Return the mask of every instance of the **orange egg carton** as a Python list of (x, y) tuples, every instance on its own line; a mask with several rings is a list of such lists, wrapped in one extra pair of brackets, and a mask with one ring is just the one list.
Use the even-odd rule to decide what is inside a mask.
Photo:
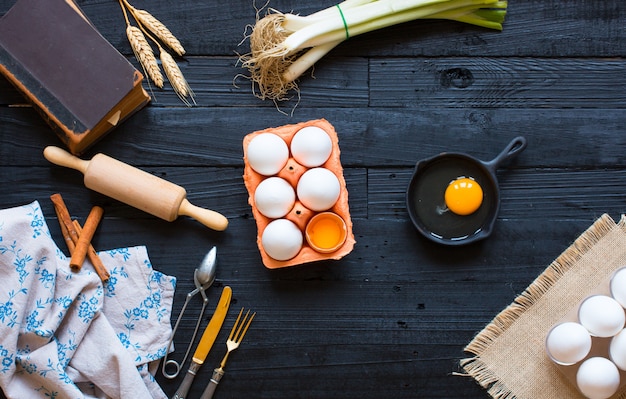
[[(249, 195), (248, 199), (257, 227), (257, 244), (265, 267), (272, 269), (298, 265), (311, 262), (330, 259), (338, 260), (352, 251), (355, 243), (348, 203), (348, 194), (341, 164), (337, 133), (332, 125), (324, 119), (318, 119), (305, 122), (257, 131), (246, 135), (243, 141), (244, 161), (245, 165), (243, 179)], [(288, 260), (277, 260), (269, 256), (263, 248), (262, 239), (263, 231), (271, 221), (275, 220), (264, 215), (257, 209), (254, 199), (254, 194), (257, 187), (263, 180), (273, 176), (281, 177), (291, 184), (295, 191), (299, 179), (309, 168), (298, 163), (290, 154), (286, 164), (277, 174), (270, 176), (265, 176), (256, 172), (249, 164), (247, 150), (249, 142), (256, 136), (263, 133), (273, 133), (283, 139), (289, 149), (293, 137), (301, 128), (313, 126), (323, 129), (330, 137), (332, 144), (332, 150), (328, 159), (320, 166), (333, 172), (338, 179), (340, 186), (339, 198), (328, 211), (336, 213), (346, 222), (347, 236), (344, 243), (335, 251), (328, 253), (317, 252), (303, 238), (303, 244), (297, 255)], [(284, 218), (294, 222), (302, 232), (304, 237), (306, 225), (310, 219), (318, 213), (307, 208), (296, 198), (295, 204), (291, 210)]]

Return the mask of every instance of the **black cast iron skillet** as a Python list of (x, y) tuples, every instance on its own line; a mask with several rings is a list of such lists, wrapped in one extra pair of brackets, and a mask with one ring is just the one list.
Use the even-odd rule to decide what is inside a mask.
[[(463, 153), (444, 153), (418, 162), (407, 190), (406, 197), (407, 208), (411, 221), (419, 232), (427, 238), (435, 242), (446, 245), (464, 245), (484, 239), (490, 235), (498, 213), (500, 204), (500, 194), (496, 174), (497, 167), (516, 156), (526, 148), (527, 143), (525, 138), (520, 136), (513, 139), (499, 155), (491, 161), (485, 162)], [(461, 177), (468, 177), (476, 180), (483, 190), (483, 202), (479, 209), (470, 215), (463, 216), (455, 214), (446, 208), (444, 194), (449, 183)]]

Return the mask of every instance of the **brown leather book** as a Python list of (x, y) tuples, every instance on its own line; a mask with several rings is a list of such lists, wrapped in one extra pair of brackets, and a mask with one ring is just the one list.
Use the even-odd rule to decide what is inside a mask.
[(46, 120), (72, 153), (79, 155), (131, 115), (146, 105), (151, 99), (142, 86), (143, 75), (101, 35), (72, 0), (19, 0), (0, 20), (0, 72), (18, 89)]

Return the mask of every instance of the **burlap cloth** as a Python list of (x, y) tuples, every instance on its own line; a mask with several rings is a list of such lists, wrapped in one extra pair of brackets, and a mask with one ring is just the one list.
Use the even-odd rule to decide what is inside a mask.
[[(551, 327), (565, 316), (569, 311), (590, 294), (619, 268), (626, 265), (626, 216), (617, 223), (607, 215), (603, 215), (580, 236), (511, 304), (493, 319), (466, 347), (465, 351), (475, 356), (461, 360), (460, 365), (467, 374), (475, 379), (495, 399), (546, 399), (585, 398), (545, 354), (545, 338)], [(626, 399), (626, 386), (622, 386), (612, 398)]]

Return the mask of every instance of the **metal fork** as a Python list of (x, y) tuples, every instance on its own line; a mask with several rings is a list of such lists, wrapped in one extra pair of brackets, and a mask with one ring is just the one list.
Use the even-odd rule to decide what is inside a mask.
[(226, 343), (227, 347), (227, 351), (218, 368), (215, 368), (211, 379), (200, 399), (211, 399), (220, 381), (224, 374), (224, 368), (229, 355), (233, 351), (238, 348), (252, 321), (252, 320), (256, 314), (256, 312), (250, 316), (250, 311), (249, 309), (241, 320), (241, 317), (245, 308), (242, 308), (234, 324)]

